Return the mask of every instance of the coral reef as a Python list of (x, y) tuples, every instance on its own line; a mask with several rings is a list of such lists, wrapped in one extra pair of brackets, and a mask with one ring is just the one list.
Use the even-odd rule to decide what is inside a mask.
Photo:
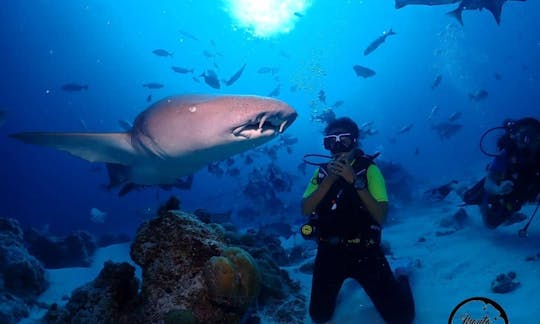
[(172, 310), (167, 313), (164, 318), (164, 324), (196, 324), (197, 322), (195, 316), (188, 310)]
[[(141, 226), (131, 247), (131, 257), (142, 269), (143, 280), (141, 294), (143, 315), (142, 320), (149, 322), (160, 322), (172, 311), (184, 310), (192, 313), (199, 323), (235, 323), (240, 321), (251, 299), (257, 291), (256, 286), (252, 281), (253, 270), (245, 267), (250, 257), (228, 250), (221, 231), (212, 226), (206, 225), (194, 216), (180, 211), (172, 211), (167, 208), (175, 207), (174, 201), (170, 201), (165, 207), (161, 208), (158, 217), (149, 221)], [(220, 257), (229, 259), (225, 262), (221, 259), (215, 260)], [(213, 271), (218, 271), (217, 275), (210, 275)], [(208, 287), (214, 289), (211, 295)], [(220, 280), (210, 281), (216, 277)]]
[(24, 240), (23, 232), (18, 222), (14, 219), (0, 218), (0, 323), (13, 323), (28, 315), (28, 307), (36, 303), (37, 296), (45, 290), (48, 284), (45, 278), (45, 272), (42, 265), (37, 259), (30, 255), (24, 245), (23, 238)]
[(506, 274), (502, 273), (497, 276), (495, 280), (493, 280), (491, 284), (491, 288), (493, 292), (502, 294), (504, 293), (508, 293), (516, 289), (520, 286), (520, 282), (516, 278), (516, 273), (513, 271), (511, 271)]
[[(260, 271), (261, 280), (260, 285), (260, 293), (258, 299), (258, 304), (260, 311), (277, 323), (304, 323), (304, 317), (307, 312), (305, 298), (300, 292), (300, 283), (292, 280), (287, 272), (279, 267), (291, 263), (290, 257), (281, 245), (280, 241), (274, 236), (266, 234), (264, 230), (258, 231), (251, 231), (243, 235), (233, 232), (226, 232), (225, 236), (228, 242), (233, 245), (238, 246), (247, 251), (254, 259), (257, 264)], [(294, 307), (287, 308), (282, 305), (294, 305)], [(287, 320), (283, 321), (286, 316)]]
[(52, 306), (44, 319), (45, 323), (83, 322), (122, 323), (257, 323), (260, 319), (257, 313), (263, 313), (276, 322), (287, 323), (303, 323), (306, 308), (305, 297), (299, 293), (300, 285), (289, 278), (288, 273), (272, 260), (277, 255), (286, 262), (287, 257), (278, 240), (260, 233), (260, 237), (253, 237), (254, 232), (246, 237), (238, 234), (231, 225), (226, 228), (217, 224), (205, 224), (194, 215), (175, 210), (181, 203), (176, 199), (172, 199), (159, 209), (158, 216), (142, 224), (131, 246), (130, 256), (142, 269), (141, 293), (137, 293), (137, 281), (133, 275), (133, 267), (128, 264), (115, 264), (108, 262), (96, 280), (76, 290), (65, 307)]
[(79, 266), (86, 267), (90, 265), (92, 256), (97, 247), (95, 240), (92, 235), (84, 231), (76, 231), (65, 237), (53, 237), (32, 229), (25, 232), (25, 241), (29, 252), (43, 263), (46, 268), (55, 268), (74, 267)]
[(21, 299), (16, 296), (3, 291), (0, 294), (0, 323), (18, 323), (21, 319), (29, 316), (29, 308), (27, 304)]
[(108, 260), (95, 280), (75, 290), (66, 306), (60, 309), (55, 303), (49, 309), (42, 322), (46, 323), (140, 323), (138, 309), (139, 302), (138, 291), (139, 283), (137, 278), (135, 278), (135, 268), (131, 265), (127, 263), (114, 263)]
[(235, 247), (229, 247), (224, 250), (220, 256), (210, 258), (204, 270), (205, 277), (208, 288), (208, 293), (211, 300), (219, 304), (225, 305), (229, 307), (239, 307), (245, 309), (252, 303), (259, 292), (259, 284), (260, 278), (257, 267), (254, 260), (245, 250)]

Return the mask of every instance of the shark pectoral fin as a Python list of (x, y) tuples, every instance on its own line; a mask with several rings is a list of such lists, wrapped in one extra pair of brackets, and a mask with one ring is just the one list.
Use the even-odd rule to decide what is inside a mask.
[(25, 143), (55, 148), (92, 162), (101, 162), (121, 164), (127, 165), (132, 163), (136, 153), (131, 144), (131, 135), (128, 133), (56, 133), (34, 132), (28, 132), (8, 135), (11, 137), (19, 140)]
[(106, 163), (106, 166), (109, 177), (109, 183), (106, 187), (107, 189), (111, 189), (126, 183), (130, 178), (131, 167), (122, 164)]

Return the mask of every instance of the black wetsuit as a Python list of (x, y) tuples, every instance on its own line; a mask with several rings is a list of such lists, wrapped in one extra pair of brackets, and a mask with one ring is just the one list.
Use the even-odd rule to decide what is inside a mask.
[[(406, 276), (395, 277), (380, 247), (381, 228), (364, 206), (353, 185), (346, 183), (343, 179), (339, 179), (333, 185), (322, 201), (318, 205), (316, 211), (318, 216), (317, 227), (319, 234), (318, 251), (315, 261), (309, 310), (312, 320), (317, 323), (322, 323), (331, 319), (334, 312), (337, 296), (344, 280), (348, 278), (353, 278), (362, 286), (383, 318), (389, 323), (411, 323), (415, 315), (413, 296)], [(364, 158), (359, 158), (353, 166), (356, 172), (366, 168), (373, 162)], [(323, 179), (327, 168), (323, 166), (319, 169), (324, 176), (319, 176), (319, 182)]]

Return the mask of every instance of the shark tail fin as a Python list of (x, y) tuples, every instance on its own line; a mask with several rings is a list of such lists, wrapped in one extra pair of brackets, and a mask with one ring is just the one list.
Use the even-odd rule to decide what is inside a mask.
[(448, 15), (457, 19), (462, 26), (464, 25), (462, 17), (463, 8), (459, 7), (458, 8), (454, 10), (447, 13), (447, 15)]
[(398, 9), (399, 9), (407, 5), (404, 0), (395, 0), (395, 8)]
[(489, 7), (488, 5), (487, 10), (491, 12), (498, 25), (500, 25), (501, 20), (502, 8), (502, 4), (500, 5), (495, 4), (490, 6)]
[(58, 133), (36, 132), (27, 132), (8, 135), (11, 137), (25, 143), (30, 144), (54, 148), (58, 150), (64, 151), (91, 162), (101, 162), (122, 164), (127, 165), (131, 164), (135, 156), (135, 152), (131, 144), (131, 135), (128, 133)]

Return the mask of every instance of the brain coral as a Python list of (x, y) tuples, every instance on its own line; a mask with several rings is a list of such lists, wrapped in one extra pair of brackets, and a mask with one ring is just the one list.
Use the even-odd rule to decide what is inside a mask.
[(256, 298), (259, 292), (259, 273), (255, 262), (251, 256), (245, 250), (235, 247), (229, 247), (224, 250), (221, 256), (213, 256), (207, 263), (204, 270), (204, 274), (207, 285), (209, 298), (216, 303), (223, 304), (233, 307), (245, 308)]

